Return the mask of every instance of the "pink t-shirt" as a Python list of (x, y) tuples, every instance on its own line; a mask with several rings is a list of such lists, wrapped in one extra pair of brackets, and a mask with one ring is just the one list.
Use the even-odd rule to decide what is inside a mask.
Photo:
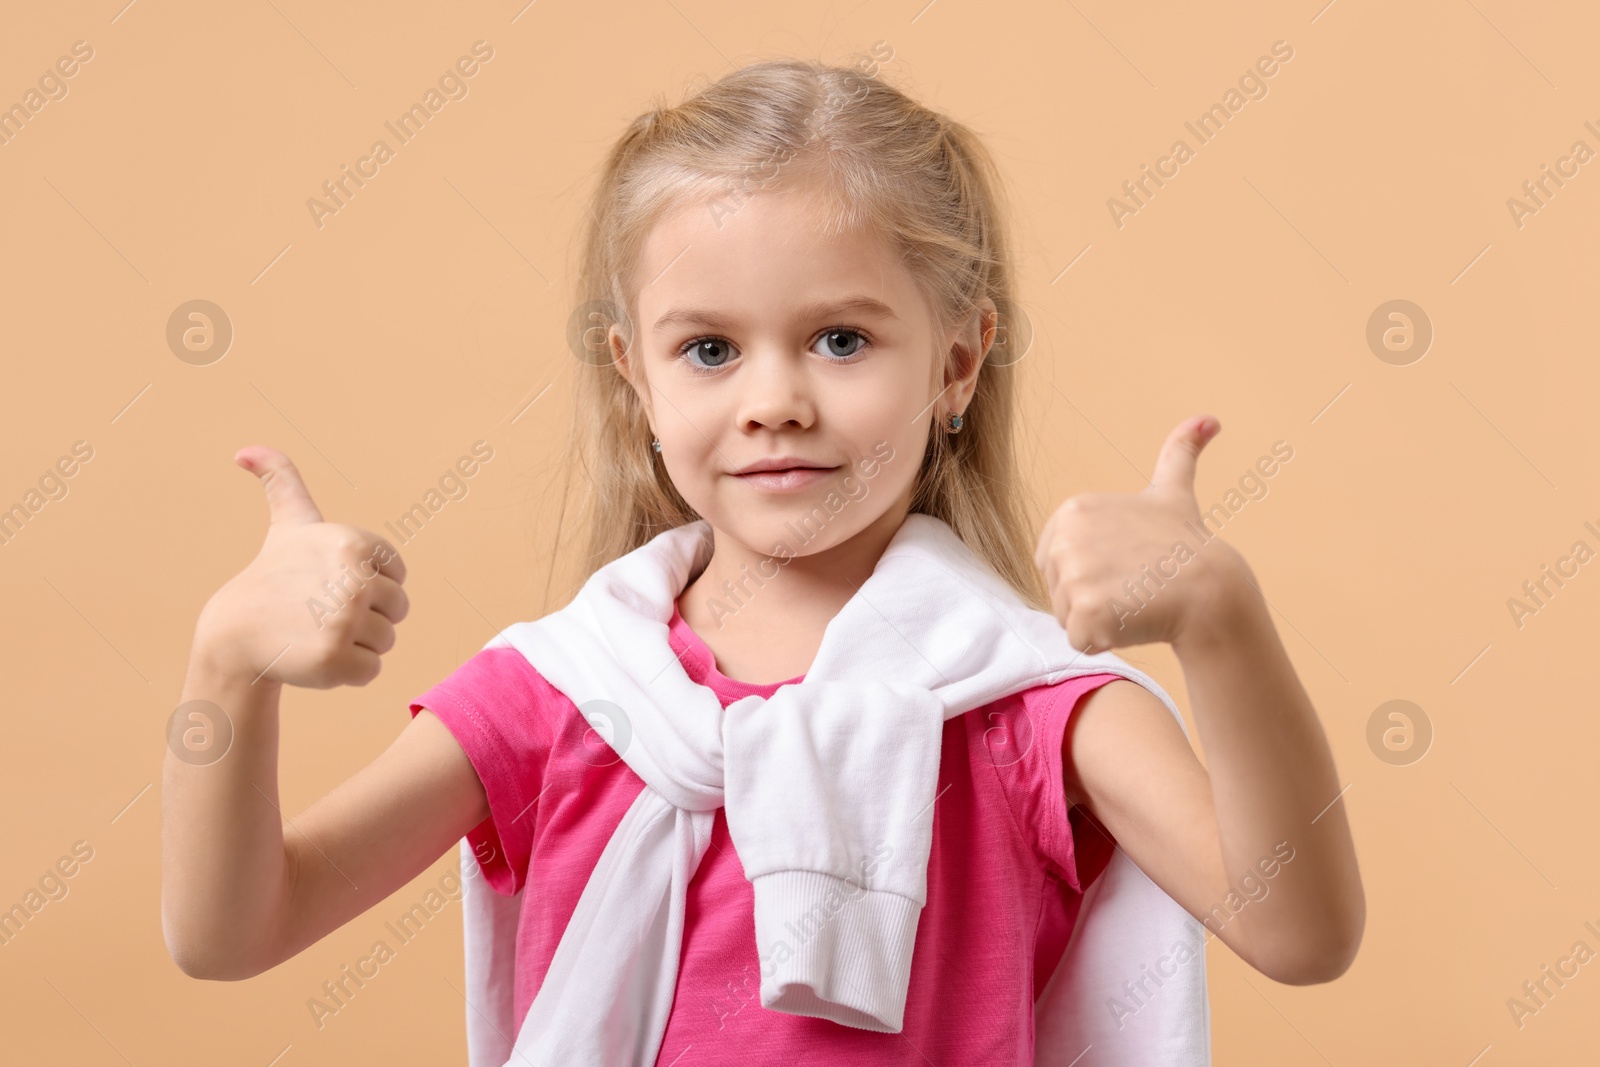
[[(1061, 744), (1069, 715), (1081, 696), (1118, 676), (1098, 673), (1031, 689), (945, 721), (924, 906), (917, 924), (902, 1033), (885, 1034), (765, 1009), (759, 1001), (760, 968), (753, 923), (753, 894), (718, 808), (710, 847), (688, 886), (683, 945), (673, 1003), (657, 1062), (660, 1067), (748, 1067), (749, 1063), (999, 1064), (1032, 1065), (1034, 1047), (1033, 1004), (1060, 960), (1087, 887), (1111, 857), (1112, 837), (1086, 810), (1065, 805)], [(539, 675), (517, 649), (486, 648), (409, 704), (412, 716), (425, 706), (440, 718), (460, 743), (483, 783), (491, 815), (467, 835), (490, 887), (506, 895), (530, 885), (523, 895), (517, 937), (514, 1016), (519, 1029), (599, 855), (644, 782), (589, 726), (571, 702)], [(749, 694), (771, 697), (782, 683), (756, 685), (724, 677), (710, 650), (675, 609), (668, 640), (692, 679), (713, 689), (724, 706)]]

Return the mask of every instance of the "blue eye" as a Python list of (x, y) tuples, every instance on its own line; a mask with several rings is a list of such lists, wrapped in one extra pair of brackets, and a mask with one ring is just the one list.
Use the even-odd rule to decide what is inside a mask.
[[(723, 368), (737, 355), (737, 351), (731, 343), (724, 338), (713, 335), (706, 335), (686, 341), (678, 350), (678, 359), (694, 374), (711, 374)], [(823, 331), (816, 339), (811, 350), (837, 363), (851, 363), (872, 343), (860, 329), (844, 326), (835, 326)]]
[(689, 365), (692, 370), (703, 372), (720, 368), (732, 357), (732, 346), (725, 340), (714, 337), (702, 337), (687, 342), (680, 351), (680, 356), (686, 359), (691, 353), (696, 356), (705, 360), (704, 365), (689, 361)]
[[(845, 327), (836, 327), (826, 330), (818, 339), (818, 344), (826, 347), (825, 354), (835, 357), (842, 361), (859, 353), (868, 344), (865, 336), (857, 329)], [(849, 351), (837, 351), (836, 345), (847, 347)], [(852, 341), (859, 342), (859, 347), (850, 347)]]

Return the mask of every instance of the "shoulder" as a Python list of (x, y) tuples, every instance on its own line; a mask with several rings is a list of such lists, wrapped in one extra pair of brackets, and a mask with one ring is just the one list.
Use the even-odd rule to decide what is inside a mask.
[(499, 750), (547, 749), (569, 703), (516, 648), (507, 646), (493, 646), (482, 649), (409, 703), (413, 716), (424, 706), (445, 722), (470, 751), (487, 747)]
[(1063, 791), (1064, 739), (1068, 726), (1087, 698), (1122, 680), (1119, 674), (1101, 672), (1081, 674), (1016, 692), (981, 709), (969, 727), (969, 747), (980, 753), (975, 762), (989, 764), (1020, 838), (1044, 870), (1077, 891), (1103, 866), (1102, 839), (1080, 825), (1081, 817), (1071, 812), (1072, 800)]
[(1063, 780), (1069, 802), (1095, 809), (1095, 798), (1130, 794), (1175, 762), (1189, 764), (1196, 761), (1181, 721), (1150, 688), (1132, 679), (1116, 677), (1083, 696), (1073, 714), (1062, 737)]
[(486, 876), (496, 891), (507, 894), (518, 892), (525, 880), (532, 851), (536, 819), (525, 817), (544, 790), (551, 755), (560, 741), (565, 727), (564, 712), (571, 704), (541, 676), (516, 648), (496, 646), (482, 649), (433, 686), (416, 696), (409, 705), (413, 718), (425, 707), (445, 725), (466, 755), (483, 788), (490, 815), (467, 836)]
[(1048, 754), (1053, 739), (1055, 752), (1059, 754), (1062, 731), (1083, 696), (1117, 678), (1114, 674), (1085, 674), (1030, 687), (997, 699), (967, 716), (968, 728), (982, 734), (978, 744), (991, 763), (1003, 767), (1021, 764), (1025, 755)]
[(461, 664), (423, 695), (439, 692), (451, 695), (530, 697), (543, 696), (556, 692), (520, 651), (510, 646), (485, 647)]

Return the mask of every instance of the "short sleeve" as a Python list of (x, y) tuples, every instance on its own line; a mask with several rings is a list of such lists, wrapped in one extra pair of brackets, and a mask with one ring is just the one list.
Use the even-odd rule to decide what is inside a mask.
[(1006, 747), (990, 747), (990, 757), (1001, 777), (1017, 825), (1032, 846), (1043, 869), (1080, 894), (1108, 863), (1115, 843), (1107, 831), (1083, 808), (1068, 809), (1064, 781), (1063, 745), (1070, 716), (1088, 694), (1121, 676), (1111, 672), (1072, 677), (1051, 685), (1036, 687), (998, 702), (994, 710), (1005, 730)]
[(413, 718), (424, 706), (437, 715), (461, 746), (483, 785), (491, 814), (466, 836), (489, 885), (501, 894), (514, 895), (525, 882), (534, 837), (535, 803), (542, 791), (552, 741), (550, 702), (559, 696), (517, 649), (499, 646), (481, 650), (444, 679), (411, 701), (408, 707)]

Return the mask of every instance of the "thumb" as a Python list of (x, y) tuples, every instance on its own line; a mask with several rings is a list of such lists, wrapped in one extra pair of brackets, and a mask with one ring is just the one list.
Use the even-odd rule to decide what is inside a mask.
[(1154, 474), (1151, 481), (1151, 488), (1181, 490), (1193, 494), (1197, 459), (1201, 450), (1220, 430), (1220, 423), (1210, 415), (1189, 419), (1175, 427), (1168, 436), (1158, 457)]
[(322, 516), (311, 497), (296, 467), (282, 452), (268, 446), (247, 446), (235, 454), (235, 462), (261, 479), (269, 505), (269, 521), (274, 524), (305, 524), (323, 521)]

